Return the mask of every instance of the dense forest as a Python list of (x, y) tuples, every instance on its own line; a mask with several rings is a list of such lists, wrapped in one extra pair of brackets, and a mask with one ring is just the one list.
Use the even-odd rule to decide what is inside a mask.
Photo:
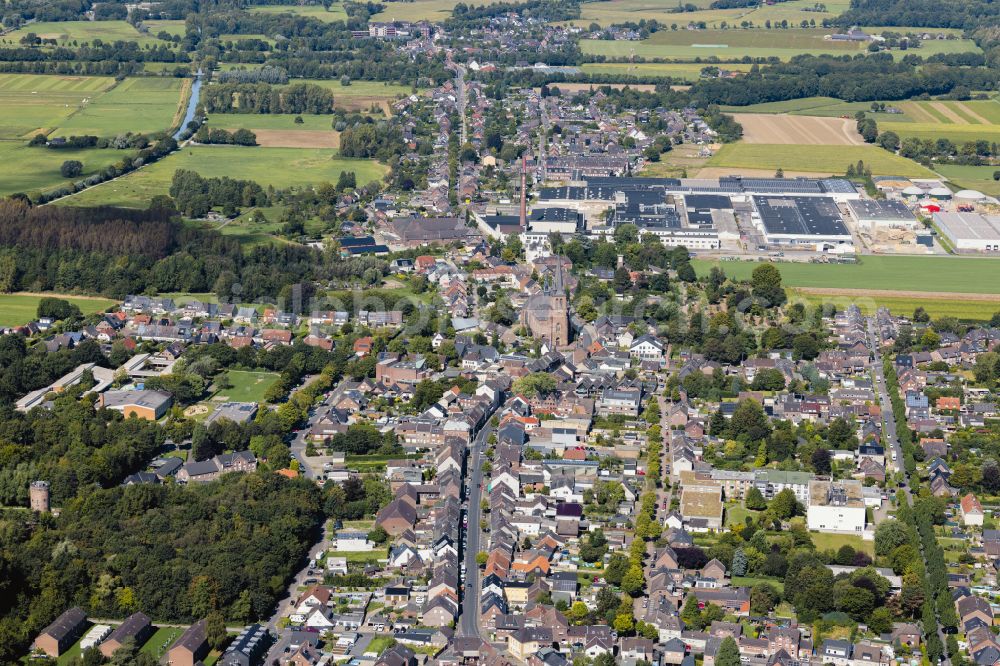
[(850, 9), (835, 20), (839, 25), (892, 26), (974, 29), (987, 23), (996, 23), (1000, 18), (1000, 4), (987, 0), (852, 0)]
[(227, 475), (217, 482), (186, 487), (140, 485), (107, 489), (86, 486), (78, 497), (63, 504), (59, 518), (47, 517), (32, 528), (17, 513), (0, 522), (0, 586), (0, 663), (14, 663), (37, 632), (67, 607), (78, 605), (96, 617), (121, 617), (140, 609), (158, 621), (192, 621), (216, 610), (238, 624), (267, 616), (314, 539), (323, 517), (322, 492), (308, 480), (289, 480), (271, 472)]
[(317, 85), (300, 83), (281, 88), (265, 83), (225, 83), (206, 88), (203, 92), (201, 102), (208, 113), (243, 113), (266, 114), (276, 113), (293, 114), (333, 114), (334, 96), (330, 90)]

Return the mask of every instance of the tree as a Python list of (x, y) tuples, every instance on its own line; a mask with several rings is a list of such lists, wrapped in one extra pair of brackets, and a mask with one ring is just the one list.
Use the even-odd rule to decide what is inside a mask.
[(793, 355), (796, 359), (809, 360), (814, 360), (819, 354), (819, 344), (816, 338), (813, 334), (803, 333), (793, 337), (792, 344)]
[(831, 471), (831, 459), (829, 451), (823, 448), (817, 448), (813, 453), (810, 459), (811, 465), (816, 473), (822, 475), (829, 475)]
[(615, 630), (620, 635), (626, 635), (632, 632), (635, 625), (633, 616), (630, 614), (620, 614), (615, 617), (613, 624)]
[(633, 564), (626, 573), (622, 580), (621, 586), (623, 591), (634, 597), (638, 596), (643, 588), (644, 582), (643, 570), (638, 564)]
[(515, 380), (513, 384), (512, 389), (515, 394), (523, 394), (527, 396), (536, 396), (550, 393), (555, 390), (557, 384), (555, 378), (547, 372), (536, 372)]
[(765, 615), (772, 611), (780, 599), (780, 595), (775, 587), (766, 583), (759, 583), (752, 588), (750, 597), (751, 607), (751, 612), (756, 615)]
[(376, 525), (373, 529), (369, 531), (367, 536), (368, 540), (376, 544), (381, 545), (385, 544), (388, 540), (389, 536), (386, 530), (380, 525)]
[(799, 505), (798, 501), (793, 490), (789, 488), (785, 488), (778, 493), (771, 502), (770, 508), (777, 518), (781, 520), (786, 520), (792, 517), (798, 513)]
[(720, 645), (716, 653), (714, 662), (716, 666), (741, 666), (739, 649), (733, 637), (727, 636)]
[(224, 617), (220, 612), (216, 611), (209, 614), (206, 618), (206, 639), (210, 646), (215, 649), (221, 648), (226, 642), (228, 637)]
[(732, 562), (732, 574), (735, 576), (746, 576), (748, 565), (748, 560), (745, 551), (741, 548), (737, 548), (734, 552)]
[(775, 307), (784, 304), (787, 298), (782, 286), (782, 280), (780, 272), (772, 263), (765, 263), (754, 269), (751, 278), (751, 285), (754, 298), (759, 300), (764, 307)]
[(763, 510), (767, 508), (767, 504), (765, 499), (760, 490), (753, 486), (747, 493), (745, 500), (745, 505), (747, 509), (754, 510)]
[(484, 551), (479, 551), (476, 555), (476, 560), (477, 566), (481, 567), (485, 566), (488, 560), (488, 554)]
[(699, 607), (698, 600), (693, 594), (689, 594), (683, 606), (680, 614), (681, 618), (689, 628), (700, 624), (701, 609)]
[(894, 131), (887, 131), (878, 135), (877, 142), (880, 147), (891, 152), (896, 152), (900, 146), (900, 138)]
[(65, 178), (74, 178), (79, 176), (83, 170), (83, 163), (77, 160), (65, 160), (60, 167), (60, 174)]
[(893, 626), (893, 619), (892, 612), (887, 608), (883, 606), (873, 610), (868, 618), (867, 623), (869, 629), (877, 634), (882, 634), (891, 631)]
[(908, 528), (902, 523), (894, 519), (881, 522), (876, 529), (874, 539), (874, 545), (876, 556), (887, 556), (898, 547), (907, 544), (911, 542), (911, 534)]
[(630, 567), (630, 563), (628, 557), (621, 553), (614, 553), (611, 557), (605, 569), (604, 576), (607, 581), (612, 584), (621, 586), (624, 578)]

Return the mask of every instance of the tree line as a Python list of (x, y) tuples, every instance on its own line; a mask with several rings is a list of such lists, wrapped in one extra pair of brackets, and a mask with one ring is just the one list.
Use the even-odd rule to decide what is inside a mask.
[(314, 84), (297, 83), (281, 88), (265, 83), (226, 83), (204, 88), (200, 102), (208, 113), (242, 113), (265, 114), (277, 113), (296, 114), (333, 114), (334, 95), (330, 90)]

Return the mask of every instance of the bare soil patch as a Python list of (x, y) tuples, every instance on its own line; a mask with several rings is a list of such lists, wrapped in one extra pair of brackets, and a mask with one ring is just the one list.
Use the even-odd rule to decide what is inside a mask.
[(738, 114), (732, 116), (744, 127), (743, 142), (754, 144), (821, 145), (864, 145), (864, 141), (857, 132), (854, 120), (840, 118), (799, 116), (780, 114)]
[(263, 147), (304, 148), (327, 148), (334, 149), (339, 148), (339, 133), (334, 131), (257, 129), (253, 130), (256, 135), (258, 144)]

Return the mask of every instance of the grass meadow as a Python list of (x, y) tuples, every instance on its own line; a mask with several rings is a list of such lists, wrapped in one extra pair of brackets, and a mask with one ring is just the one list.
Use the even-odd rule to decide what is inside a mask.
[(253, 13), (279, 14), (288, 13), (298, 16), (317, 19), (324, 22), (346, 21), (347, 15), (341, 3), (333, 3), (328, 11), (321, 5), (292, 6), (288, 5), (271, 5), (253, 6), (248, 9)]
[(227, 374), (231, 388), (220, 389), (210, 400), (214, 402), (232, 401), (237, 402), (252, 402), (259, 403), (264, 401), (264, 396), (267, 391), (279, 378), (279, 374), (270, 372), (229, 370)]
[(118, 303), (111, 299), (96, 297), (86, 297), (57, 294), (34, 294), (12, 293), (10, 294), (0, 294), (0, 326), (5, 327), (16, 326), (25, 324), (37, 317), (37, 307), (40, 300), (44, 297), (49, 296), (62, 298), (77, 306), (85, 314), (100, 312)]
[(83, 165), (82, 174), (76, 179), (81, 179), (93, 174), (131, 154), (127, 151), (112, 149), (61, 149), (57, 150), (40, 147), (29, 147), (24, 140), (0, 140), (0, 162), (3, 166), (3, 171), (0, 177), (0, 196), (21, 192), (26, 193), (50, 190), (72, 180), (61, 177), (60, 168), (65, 160), (79, 160)]
[[(987, 258), (899, 256), (863, 256), (857, 264), (819, 264), (796, 262), (783, 262), (774, 264), (780, 269), (785, 287), (895, 290), (899, 291), (952, 292), (966, 294), (1000, 294), (1000, 262)], [(739, 279), (749, 279), (758, 262), (715, 262), (696, 259), (692, 262), (699, 274), (707, 274), (711, 267), (719, 265), (729, 276)]]
[(69, 205), (117, 205), (131, 207), (145, 207), (152, 196), (167, 193), (175, 171), (179, 169), (191, 169), (206, 177), (226, 177), (254, 180), (263, 186), (272, 185), (277, 188), (300, 186), (327, 181), (336, 182), (342, 170), (355, 172), (359, 186), (380, 179), (387, 171), (386, 167), (372, 160), (337, 158), (331, 150), (226, 146), (189, 146), (155, 163), (115, 180), (104, 183), (61, 201)]
[(67, 21), (31, 23), (5, 36), (6, 40), (16, 42), (29, 33), (33, 33), (44, 39), (55, 39), (59, 44), (90, 43), (97, 39), (107, 42), (122, 41), (136, 42), (142, 47), (149, 45), (162, 45), (166, 43), (155, 37), (155, 30), (148, 34), (141, 33), (125, 20), (115, 20), (113, 21)]
[(755, 144), (733, 143), (723, 145), (707, 163), (707, 167), (722, 167), (736, 169), (781, 169), (789, 171), (842, 175), (850, 165), (862, 160), (871, 170), (874, 175), (893, 175), (909, 177), (935, 177), (932, 172), (913, 161), (896, 155), (875, 146), (836, 145)]
[(956, 189), (975, 189), (994, 196), (1000, 196), (1000, 182), (993, 179), (993, 173), (999, 169), (993, 166), (935, 165), (935, 169), (943, 176), (945, 176)]
[[(703, 68), (710, 65), (704, 63), (584, 63), (581, 68), (584, 73), (593, 74), (604, 74), (641, 77), (641, 78), (668, 77), (694, 83), (699, 80)], [(752, 66), (748, 64), (736, 63), (731, 65), (723, 65), (726, 70), (747, 72)]]
[(140, 133), (152, 133), (169, 129), (179, 122), (184, 89), (190, 87), (190, 80), (174, 78), (132, 78), (125, 80), (105, 93), (97, 97), (63, 122), (54, 134), (58, 136), (83, 135), (112, 136), (129, 131)]
[(19, 74), (0, 74), (0, 138), (29, 138), (36, 133), (47, 131), (60, 126), (90, 100), (98, 98), (114, 85), (114, 79), (110, 77), (99, 77)]

